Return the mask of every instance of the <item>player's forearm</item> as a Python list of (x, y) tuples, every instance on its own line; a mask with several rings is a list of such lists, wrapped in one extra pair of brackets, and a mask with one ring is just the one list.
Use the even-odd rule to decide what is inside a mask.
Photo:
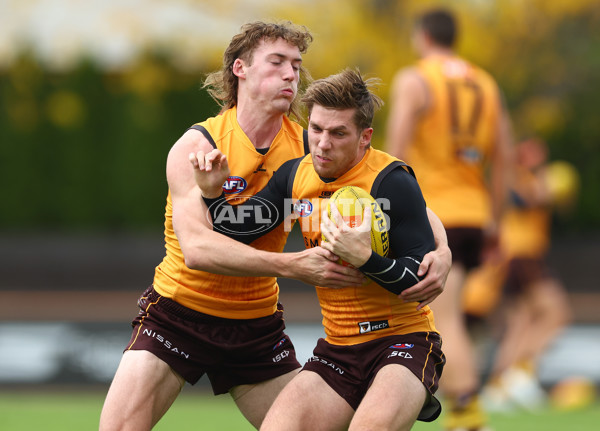
[(191, 209), (185, 206), (185, 202), (179, 202), (179, 205), (173, 205), (173, 227), (186, 264), (189, 268), (218, 274), (234, 276), (274, 276), (278, 274), (269, 263), (271, 253), (261, 251), (212, 230), (209, 221), (203, 217), (197, 217), (193, 218), (188, 215), (192, 212), (201, 212), (196, 209)]
[(276, 253), (259, 250), (241, 243), (212, 231), (208, 231), (203, 234), (203, 238), (194, 245), (188, 244), (182, 248), (186, 264), (189, 268), (219, 274), (233, 276), (265, 276), (270, 277), (287, 276), (291, 273), (288, 267), (291, 263), (293, 253)]
[(421, 259), (410, 257), (405, 257), (394, 259), (381, 256), (373, 252), (371, 256), (367, 262), (359, 268), (365, 275), (387, 290), (395, 294), (399, 294), (403, 291), (411, 287), (420, 281), (420, 279), (417, 274)]

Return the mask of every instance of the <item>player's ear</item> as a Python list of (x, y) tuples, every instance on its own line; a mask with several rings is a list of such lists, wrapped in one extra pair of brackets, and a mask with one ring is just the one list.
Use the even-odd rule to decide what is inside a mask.
[(232, 66), (232, 70), (233, 74), (239, 78), (245, 78), (245, 61), (237, 57)]
[(359, 146), (364, 149), (365, 149), (370, 145), (373, 132), (373, 128), (364, 128), (361, 133)]

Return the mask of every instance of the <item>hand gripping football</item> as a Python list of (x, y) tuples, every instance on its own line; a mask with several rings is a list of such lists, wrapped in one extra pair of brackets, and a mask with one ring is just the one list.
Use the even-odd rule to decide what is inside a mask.
[[(389, 249), (389, 237), (388, 233), (389, 227), (385, 216), (378, 203), (370, 194), (360, 187), (352, 186), (346, 186), (337, 190), (330, 198), (327, 205), (327, 215), (331, 220), (331, 205), (335, 204), (344, 221), (351, 227), (355, 227), (361, 225), (365, 206), (369, 206), (371, 210), (371, 248), (378, 254), (382, 256), (387, 256)], [(325, 240), (323, 234), (321, 240)]]

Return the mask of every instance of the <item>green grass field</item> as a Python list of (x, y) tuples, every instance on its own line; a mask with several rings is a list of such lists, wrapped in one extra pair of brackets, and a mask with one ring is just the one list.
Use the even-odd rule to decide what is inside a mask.
[[(103, 391), (0, 391), (0, 431), (28, 431), (32, 430), (57, 431), (80, 431), (97, 429), (99, 416), (105, 394)], [(176, 430), (181, 431), (202, 430), (213, 431), (243, 431), (252, 429), (236, 408), (232, 400), (227, 395), (216, 397), (193, 388), (187, 387), (167, 414), (154, 429), (160, 431)], [(600, 429), (600, 404), (597, 403), (582, 410), (565, 412), (548, 410), (537, 414), (525, 413), (517, 413), (509, 415), (491, 415), (491, 421), (494, 431), (591, 431)], [(414, 427), (414, 431), (429, 431), (440, 430), (440, 421), (429, 424), (419, 423)]]

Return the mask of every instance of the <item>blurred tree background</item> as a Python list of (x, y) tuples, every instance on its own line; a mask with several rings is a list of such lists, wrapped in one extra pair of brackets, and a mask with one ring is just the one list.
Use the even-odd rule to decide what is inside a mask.
[[(156, 231), (162, 224), (166, 192), (165, 161), (171, 145), (192, 124), (216, 113), (217, 107), (200, 86), (205, 74), (219, 67), (221, 55), (231, 37), (244, 22), (254, 19), (288, 19), (307, 26), (316, 38), (304, 62), (315, 78), (326, 76), (348, 66), (358, 66), (365, 75), (381, 77), (380, 96), (387, 102), (391, 78), (396, 70), (413, 62), (416, 58), (410, 47), (410, 33), (415, 15), (428, 6), (441, 5), (451, 7), (460, 19), (459, 53), (488, 69), (497, 79), (504, 92), (512, 116), (517, 139), (537, 135), (549, 142), (552, 158), (570, 161), (580, 170), (582, 189), (578, 203), (568, 222), (560, 225), (560, 231), (587, 232), (600, 229), (600, 120), (596, 97), (600, 92), (600, 4), (593, 0), (469, 0), (455, 1), (383, 0), (291, 0), (286, 2), (225, 0), (216, 5), (205, 1), (170, 1), (188, 11), (188, 17), (206, 16), (205, 24), (191, 19), (168, 27), (169, 17), (162, 8), (156, 21), (150, 20), (151, 9), (162, 3), (137, 1), (135, 10), (112, 17), (108, 32), (97, 38), (108, 38), (111, 32), (130, 35), (137, 45), (125, 62), (106, 62), (75, 33), (69, 33), (67, 24), (77, 22), (76, 15), (63, 21), (55, 38), (61, 38), (64, 51), (41, 52), (33, 38), (15, 37), (4, 28), (0, 33), (0, 179), (2, 189), (0, 229), (4, 231)], [(38, 4), (56, 8), (62, 2), (56, 1), (4, 2), (0, 7), (3, 24), (32, 25), (32, 21), (18, 22)], [(375, 146), (381, 147), (387, 112), (385, 108), (377, 117)], [(68, 16), (68, 1), (60, 12)], [(204, 24), (206, 30), (201, 38), (198, 31)], [(159, 36), (145, 37), (154, 29)]]

